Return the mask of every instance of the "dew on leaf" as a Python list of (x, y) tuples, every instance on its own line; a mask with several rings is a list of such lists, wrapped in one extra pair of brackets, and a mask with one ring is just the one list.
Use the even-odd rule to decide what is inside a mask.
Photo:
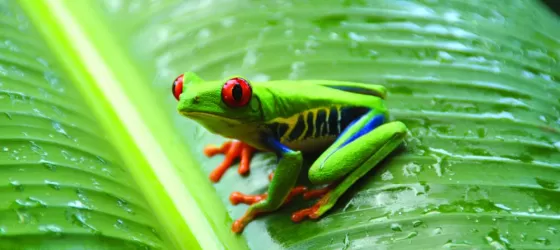
[(83, 203), (79, 200), (73, 200), (75, 201), (71, 201), (67, 203), (67, 206), (70, 207), (82, 209), (88, 209), (88, 207)]
[(59, 189), (60, 191), (60, 186), (58, 182), (48, 180), (44, 180), (44, 183), (51, 188), (58, 191)]
[(133, 214), (134, 214), (134, 213), (133, 209), (130, 208), (128, 202), (122, 199), (118, 199), (117, 202), (117, 206), (119, 207), (128, 213)]
[(38, 227), (39, 231), (44, 232), (49, 235), (54, 236), (61, 236), (62, 234), (63, 229), (60, 227), (56, 225), (52, 224), (47, 224), (49, 225), (41, 225)]
[(396, 223), (392, 223), (391, 226), (390, 225), (392, 231), (398, 232), (402, 232), (402, 226), (400, 224)]
[(72, 224), (80, 227), (86, 229), (92, 233), (97, 234), (99, 233), (99, 230), (89, 223), (90, 217), (86, 212), (78, 209), (72, 208), (71, 209), (67, 209), (65, 213), (67, 221), (68, 221)]
[(538, 244), (547, 246), (551, 244), (550, 240), (548, 238), (544, 237), (538, 237), (536, 238), (535, 238), (534, 242)]
[(25, 208), (17, 208), (19, 209), (14, 209), (20, 223), (25, 224), (33, 224), (38, 222), (38, 219), (30, 212)]
[(415, 237), (418, 236), (418, 232), (416, 231), (412, 231), (414, 232), (410, 232), (405, 238), (406, 239), (410, 239)]
[(24, 191), (24, 187), (23, 186), (19, 181), (13, 180), (14, 181), (10, 181), (10, 186), (12, 186), (13, 190), (20, 192)]
[(384, 181), (392, 180), (393, 178), (393, 176), (391, 172), (387, 170), (388, 171), (386, 171), (381, 175), (381, 179)]
[(29, 197), (25, 199), (18, 199), (14, 200), (10, 206), (12, 208), (17, 208), (15, 209), (24, 208), (30, 208), (47, 207), (47, 204), (43, 201), (37, 198), (33, 197)]
[(350, 247), (350, 245), (351, 241), (350, 243), (348, 232), (347, 234), (346, 232), (345, 237), (343, 240), (343, 244), (344, 244), (342, 249), (349, 249)]
[(57, 167), (55, 164), (48, 162), (43, 161), (42, 164), (47, 170), (54, 172), (56, 171)]
[(128, 231), (128, 225), (121, 219), (117, 219), (113, 226), (116, 228), (126, 231)]
[(418, 227), (424, 224), (423, 223), (421, 220), (416, 220), (412, 222), (413, 227), (417, 228)]
[(497, 249), (509, 249), (510, 243), (509, 241), (504, 235), (500, 234), (496, 228), (495, 227), (492, 231), (487, 234), (485, 238), (488, 244), (494, 248)]

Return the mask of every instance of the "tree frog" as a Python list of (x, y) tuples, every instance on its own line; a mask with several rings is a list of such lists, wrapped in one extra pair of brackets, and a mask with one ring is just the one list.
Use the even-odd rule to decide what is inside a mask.
[[(292, 220), (298, 222), (306, 218), (317, 219), (331, 208), (345, 191), (400, 145), (407, 133), (407, 127), (401, 121), (388, 121), (388, 113), (385, 102), (387, 89), (382, 85), (326, 80), (277, 80), (265, 82), (249, 82), (246, 78), (235, 76), (223, 81), (205, 81), (192, 71), (177, 76), (172, 86), (173, 95), (178, 101), (178, 112), (200, 124), (211, 132), (230, 139), (220, 147), (210, 146), (204, 149), (206, 156), (212, 156), (221, 153), (225, 154), (225, 160), (209, 175), (212, 181), (217, 182), (235, 159), (240, 158), (239, 174), (246, 174), (249, 170), (250, 159), (255, 151), (270, 151), (276, 154), (278, 160), (276, 170), (269, 176), (270, 182), (267, 193), (259, 195), (246, 195), (234, 191), (230, 196), (230, 200), (233, 204), (244, 203), (250, 205), (244, 215), (233, 223), (232, 232), (241, 233), (245, 226), (259, 214), (274, 211), (295, 196), (301, 194), (305, 198), (321, 197), (313, 207), (300, 210), (292, 214)], [(302, 153), (320, 152), (319, 156), (309, 169), (307, 175), (311, 183), (328, 185), (325, 188), (310, 190), (303, 186), (296, 186), (296, 181), (302, 169)]]

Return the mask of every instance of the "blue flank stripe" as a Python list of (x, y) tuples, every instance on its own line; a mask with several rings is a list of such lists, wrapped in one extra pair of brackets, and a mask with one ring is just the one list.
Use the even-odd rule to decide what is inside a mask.
[[(364, 127), (355, 134), (346, 140), (345, 142), (340, 145), (327, 156), (321, 164), (321, 169), (324, 164), (330, 157), (332, 155), (339, 150), (339, 149), (353, 141), (365, 134), (370, 132), (384, 123), (384, 116), (381, 114), (376, 116), (371, 119), (366, 123)], [(344, 135), (351, 126), (359, 120), (362, 119), (363, 116), (351, 122), (344, 130), (339, 136), (340, 137)]]
[[(355, 140), (365, 134), (370, 132), (379, 126), (383, 124), (384, 120), (384, 116), (382, 115), (378, 115), (374, 117), (373, 117), (364, 127), (351, 137), (345, 142), (338, 147), (339, 148), (340, 148)], [(356, 122), (354, 121), (347, 127), (347, 129)]]
[(277, 161), (279, 161), (285, 153), (291, 152), (293, 151), (284, 145), (278, 140), (272, 137), (267, 137), (267, 144), (271, 146), (274, 151), (277, 155)]

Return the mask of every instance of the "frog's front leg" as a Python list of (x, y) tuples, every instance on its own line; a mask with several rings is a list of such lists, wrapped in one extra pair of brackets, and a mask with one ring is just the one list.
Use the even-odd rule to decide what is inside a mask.
[(225, 172), (233, 163), (236, 158), (240, 159), (239, 167), (238, 168), (238, 172), (240, 175), (244, 175), (248, 173), (250, 169), (250, 161), (255, 149), (249, 145), (240, 141), (234, 140), (224, 142), (220, 147), (218, 147), (211, 145), (204, 148), (204, 154), (209, 157), (211, 157), (217, 154), (224, 154), (225, 157), (222, 163), (211, 172), (209, 177), (211, 181), (218, 182), (221, 178)]
[(384, 158), (401, 144), (406, 133), (407, 129), (403, 123), (398, 121), (383, 124), (385, 118), (383, 114), (370, 111), (350, 125), (328, 149), (314, 162), (309, 171), (309, 178), (312, 183), (317, 184), (339, 182), (329, 190), (316, 204), (309, 208), (295, 212), (292, 216), (292, 220), (297, 222), (307, 217), (314, 219), (318, 218), (332, 207), (343, 193), (360, 178), (368, 172)]
[(273, 138), (267, 138), (267, 145), (275, 151), (278, 156), (278, 165), (270, 184), (266, 195), (250, 206), (244, 215), (233, 223), (232, 230), (237, 233), (241, 232), (246, 225), (255, 218), (257, 214), (273, 211), (280, 207), (292, 193), (292, 188), (296, 184), (297, 178), (300, 172), (303, 159), (301, 152), (291, 150)]

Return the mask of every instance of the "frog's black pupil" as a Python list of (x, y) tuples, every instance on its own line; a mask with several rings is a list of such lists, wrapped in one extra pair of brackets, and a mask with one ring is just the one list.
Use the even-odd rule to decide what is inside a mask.
[(232, 89), (232, 95), (234, 100), (236, 101), (240, 101), (242, 97), (242, 89), (240, 85), (236, 83)]

